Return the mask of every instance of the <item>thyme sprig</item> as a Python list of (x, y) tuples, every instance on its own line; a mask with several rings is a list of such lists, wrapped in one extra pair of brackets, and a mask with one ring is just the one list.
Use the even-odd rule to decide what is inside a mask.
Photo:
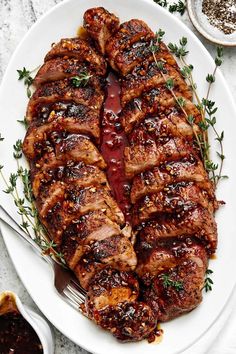
[(26, 117), (26, 115), (23, 120), (17, 120), (17, 122), (23, 125), (25, 129), (27, 129), (29, 124), (28, 123)]
[(162, 274), (164, 275), (161, 275), (160, 279), (162, 280), (163, 287), (166, 288), (172, 287), (173, 288), (178, 291), (180, 291), (184, 289), (183, 284), (184, 283), (180, 281), (176, 281), (172, 279), (171, 279), (170, 275), (166, 274)]
[[(36, 238), (36, 243), (40, 246), (43, 251), (43, 253), (48, 255), (52, 257), (56, 256), (55, 255), (55, 250), (57, 246), (53, 241), (48, 241)], [(65, 263), (63, 254), (59, 252), (56, 251), (56, 255), (57, 259), (58, 259), (63, 263), (63, 267)]]
[(22, 140), (18, 139), (14, 145), (13, 146), (13, 151), (14, 149), (13, 156), (16, 159), (20, 159), (22, 156)]
[(167, 7), (168, 5), (168, 4), (167, 0), (153, 0), (155, 3), (162, 7)]
[[(184, 108), (185, 104), (185, 99), (182, 97), (177, 97), (174, 90), (174, 81), (173, 79), (168, 77), (164, 72), (164, 63), (161, 61), (157, 61), (156, 57), (154, 52), (153, 51), (153, 56), (157, 67), (161, 74), (165, 82), (166, 86), (166, 87), (171, 93), (174, 98), (176, 103), (177, 103), (181, 110), (184, 114), (187, 122), (193, 126), (194, 120), (195, 119), (191, 116), (189, 116)], [(198, 145), (200, 147), (199, 149), (202, 159), (204, 158), (203, 151), (202, 152), (201, 142), (199, 138), (198, 134), (194, 128), (193, 131), (193, 132)]]
[(160, 29), (156, 32), (154, 40), (151, 41), (150, 46), (150, 51), (155, 53), (159, 51), (160, 49), (160, 44), (165, 33), (162, 29)]
[(213, 271), (209, 269), (207, 269), (205, 275), (206, 273), (206, 277), (205, 277), (203, 289), (205, 289), (206, 292), (211, 291), (212, 291), (212, 286), (214, 283), (210, 277), (211, 274), (213, 274)]
[(186, 1), (183, 1), (179, 0), (179, 1), (172, 4), (168, 4), (170, 3), (166, 0), (152, 0), (161, 7), (168, 8), (169, 12), (174, 13), (178, 13), (182, 16), (183, 16), (186, 10)]
[(182, 16), (183, 16), (186, 10), (186, 2), (184, 2), (180, 0), (177, 2), (179, 3), (174, 3), (173, 5), (169, 5), (169, 12), (173, 13), (177, 12)]
[(78, 88), (81, 87), (86, 87), (90, 79), (93, 75), (87, 73), (87, 72), (83, 72), (79, 75), (75, 76), (71, 78), (71, 83), (74, 87)]
[[(0, 166), (0, 175), (2, 178), (6, 187), (3, 191), (7, 194), (11, 195), (16, 206), (18, 210), (18, 213), (21, 217), (21, 223), (20, 225), (24, 231), (26, 231), (31, 238), (41, 247), (43, 253), (51, 256), (58, 261), (63, 265), (65, 265), (65, 261), (63, 257), (62, 253), (58, 252), (55, 243), (51, 241), (45, 228), (42, 224), (39, 219), (39, 215), (34, 203), (34, 199), (30, 181), (30, 171), (20, 165), (19, 161), (22, 157), (22, 140), (17, 140), (13, 147), (13, 156), (17, 163), (17, 171), (14, 173), (10, 173), (8, 180), (3, 173), (3, 165)], [(18, 182), (21, 182), (23, 189), (22, 195), (20, 194), (18, 186)], [(32, 229), (34, 234), (32, 236)]]
[(26, 86), (27, 97), (30, 98), (32, 93), (30, 88), (33, 82), (33, 79), (31, 75), (33, 71), (29, 71), (24, 66), (22, 70), (17, 70), (19, 76), (18, 79), (19, 80), (21, 81), (22, 80), (24, 81), (24, 85)]
[[(174, 80), (165, 73), (163, 61), (157, 61), (155, 51), (151, 49), (156, 65), (162, 76), (166, 84), (166, 87), (171, 93), (179, 107), (185, 116), (188, 123), (193, 127), (193, 131), (195, 138), (195, 140), (205, 167), (210, 177), (216, 186), (221, 179), (228, 177), (222, 175), (223, 165), (225, 158), (223, 146), (224, 132), (219, 133), (216, 128), (216, 119), (215, 114), (217, 110), (213, 101), (209, 100), (210, 91), (212, 85), (215, 81), (215, 76), (217, 68), (223, 63), (223, 49), (220, 47), (217, 48), (217, 55), (215, 59), (215, 67), (213, 73), (207, 75), (206, 80), (209, 83), (206, 98), (200, 99), (198, 94), (196, 85), (193, 78), (193, 66), (187, 63), (185, 58), (188, 53), (188, 51), (186, 47), (188, 42), (186, 37), (182, 37), (179, 41), (179, 44), (169, 43), (168, 47), (171, 53), (175, 55), (179, 59), (181, 67), (180, 71), (182, 75), (187, 81), (193, 92), (194, 97), (196, 101), (199, 112), (201, 116), (201, 120), (198, 124), (192, 115), (188, 115), (185, 108), (185, 98), (177, 96), (174, 90)], [(210, 157), (210, 146), (208, 140), (208, 133), (210, 127), (215, 135), (215, 139), (219, 144), (219, 151), (217, 151), (217, 155), (220, 160), (220, 163), (214, 163)], [(195, 124), (197, 124), (201, 131), (197, 131)]]

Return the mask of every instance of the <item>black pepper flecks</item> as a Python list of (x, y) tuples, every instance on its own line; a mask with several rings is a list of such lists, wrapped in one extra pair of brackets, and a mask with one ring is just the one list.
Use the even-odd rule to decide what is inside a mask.
[(236, 31), (236, 0), (203, 0), (202, 7), (202, 12), (207, 16), (210, 23), (212, 25), (222, 31), (227, 35), (231, 34)]

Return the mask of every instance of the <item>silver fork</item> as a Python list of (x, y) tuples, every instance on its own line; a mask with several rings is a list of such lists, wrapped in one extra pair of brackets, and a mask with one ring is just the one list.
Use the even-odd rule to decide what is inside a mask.
[(0, 220), (4, 222), (7, 225), (29, 244), (30, 244), (34, 251), (49, 264), (53, 270), (54, 276), (54, 284), (55, 288), (60, 296), (68, 303), (74, 308), (78, 310), (85, 315), (80, 306), (84, 303), (86, 295), (86, 291), (82, 288), (72, 271), (68, 270), (58, 263), (48, 255), (44, 254), (39, 246), (35, 242), (20, 226), (6, 210), (0, 205)]

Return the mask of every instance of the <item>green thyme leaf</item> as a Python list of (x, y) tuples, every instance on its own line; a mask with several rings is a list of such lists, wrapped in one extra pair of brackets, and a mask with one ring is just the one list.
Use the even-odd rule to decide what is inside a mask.
[(173, 287), (175, 290), (180, 291), (184, 289), (183, 284), (183, 282), (181, 281), (176, 281), (172, 279), (171, 279), (170, 275), (166, 274), (162, 274), (164, 275), (161, 275), (160, 280), (161, 278), (162, 282), (164, 288)]
[(214, 283), (210, 277), (208, 276), (214, 273), (213, 272), (213, 271), (209, 269), (207, 269), (205, 275), (206, 273), (206, 275), (203, 288), (204, 288), (206, 292), (211, 291), (212, 291), (212, 286)]
[(174, 87), (174, 82), (173, 78), (168, 78), (166, 81), (166, 85), (167, 89), (172, 90)]
[(23, 80), (24, 82), (24, 84), (27, 88), (27, 95), (29, 99), (31, 97), (31, 93), (30, 86), (31, 86), (33, 82), (33, 78), (31, 76), (31, 72), (24, 67), (23, 68), (22, 70), (17, 70), (18, 74), (18, 80)]
[(182, 97), (177, 97), (176, 102), (177, 100), (177, 102), (180, 107), (184, 107), (186, 102), (184, 98)]
[(23, 120), (17, 120), (18, 123), (22, 124), (25, 128), (26, 130), (28, 127), (28, 123), (26, 117), (26, 115)]
[(93, 75), (91, 75), (86, 72), (82, 72), (80, 75), (72, 77), (71, 80), (71, 82), (72, 86), (77, 87), (75, 88), (86, 87), (90, 79)]
[(15, 159), (20, 159), (22, 156), (22, 142), (19, 138), (13, 146), (14, 151), (13, 154), (13, 155)]
[(155, 3), (162, 7), (167, 7), (168, 3), (167, 4), (167, 0), (153, 0)]
[(153, 0), (154, 2), (160, 6), (165, 8), (168, 7), (169, 12), (174, 13), (176, 13), (174, 12), (180, 13), (181, 17), (185, 12), (186, 8), (186, 3), (180, 0), (178, 2), (178, 3), (169, 4), (167, 0)]
[(188, 115), (187, 119), (190, 125), (193, 125), (195, 120), (193, 115)]
[(18, 80), (22, 80), (29, 77), (30, 76), (30, 72), (31, 71), (27, 70), (24, 66), (22, 70), (17, 70), (17, 71), (19, 75)]
[(179, 0), (178, 3), (174, 3), (173, 5), (169, 5), (169, 11), (172, 13), (176, 12), (180, 13), (181, 16), (183, 16), (186, 10), (186, 5), (183, 1)]
[(206, 78), (206, 81), (210, 83), (214, 83), (215, 82), (215, 78), (212, 74), (208, 74)]

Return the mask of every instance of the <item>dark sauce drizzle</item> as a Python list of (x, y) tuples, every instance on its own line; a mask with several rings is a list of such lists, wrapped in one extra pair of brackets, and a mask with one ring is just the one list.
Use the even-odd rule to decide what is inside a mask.
[(101, 133), (102, 137), (101, 152), (107, 164), (107, 176), (114, 196), (118, 204), (125, 216), (126, 221), (130, 222), (131, 217), (130, 212), (131, 207), (129, 199), (130, 189), (130, 185), (125, 175), (124, 164), (124, 160), (123, 156), (125, 147), (128, 145), (127, 139), (120, 122), (118, 114), (121, 110), (120, 99), (120, 85), (118, 79), (115, 74), (111, 72), (108, 76), (107, 81), (107, 98), (104, 105), (104, 111), (102, 119), (102, 131)]

